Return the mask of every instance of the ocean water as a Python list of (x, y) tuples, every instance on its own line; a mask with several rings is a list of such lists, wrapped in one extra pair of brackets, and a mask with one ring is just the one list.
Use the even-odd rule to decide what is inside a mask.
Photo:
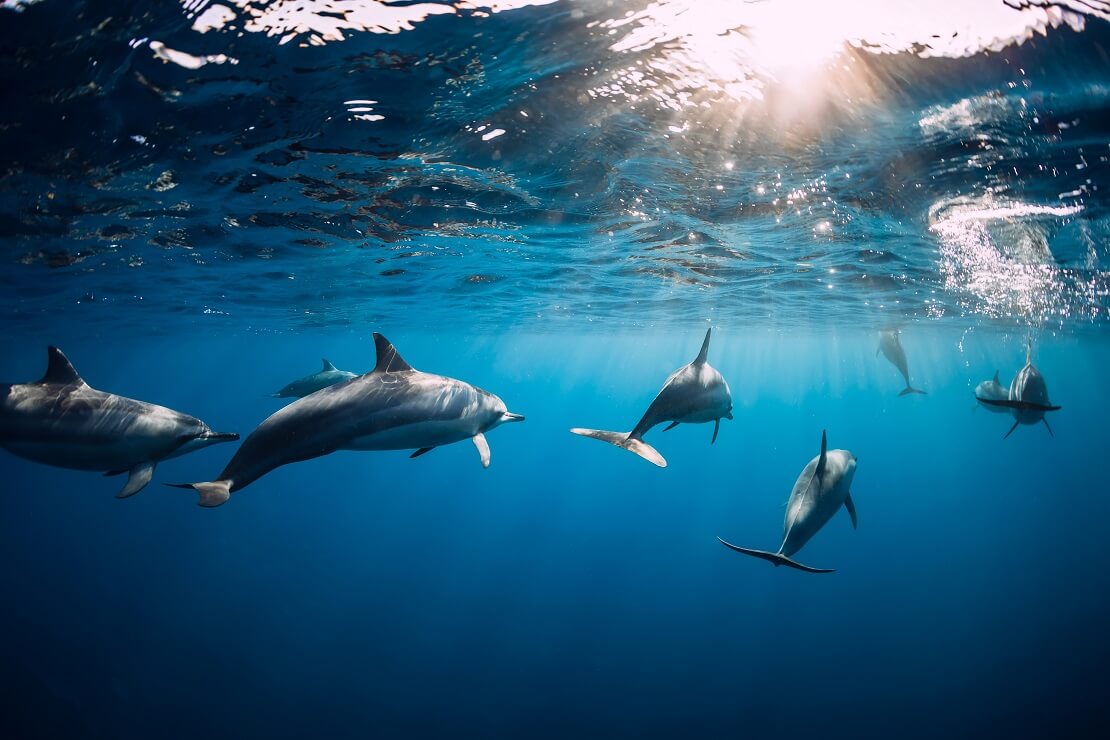
[[(276, 469), (213, 510), (197, 507), (195, 493), (161, 484), (214, 480), (240, 443), (223, 444), (163, 462), (140, 494), (117, 501), (121, 478), (40, 465), (0, 452), (6, 514), (0, 520), (2, 735), (15, 738), (378, 737), (1096, 737), (1108, 718), (1105, 445), (1110, 357), (1110, 6), (1100, 2), (626, 2), (296, 0), (162, 3), (9, 0), (0, 5), (0, 337), (0, 382), (29, 383), (43, 376), (48, 344), (60, 347), (92, 387), (178, 409), (243, 437), (286, 402), (268, 395), (328, 360), (358, 374), (374, 367), (373, 331), (384, 333), (415, 368), (472, 382), (528, 418), (490, 431), (491, 467), (464, 441), (411, 460), (408, 452), (342, 452)], [(709, 423), (649, 432), (667, 467), (567, 432), (570, 427), (631, 430), (669, 373), (693, 359), (711, 325), (709, 360), (730, 383), (734, 408), (714, 445)], [(785, 501), (800, 470), (819, 452), (821, 434), (859, 458), (852, 490), (860, 527), (839, 512), (795, 558), (837, 572), (815, 576), (739, 555), (716, 540), (774, 551), (781, 541)], [(998, 370), (1004, 385), (1024, 366), (1027, 345), (1059, 411), (1004, 438), (1012, 419), (977, 408), (973, 388)], [(918, 395), (899, 397), (904, 379), (877, 351), (880, 329), (898, 326)]]

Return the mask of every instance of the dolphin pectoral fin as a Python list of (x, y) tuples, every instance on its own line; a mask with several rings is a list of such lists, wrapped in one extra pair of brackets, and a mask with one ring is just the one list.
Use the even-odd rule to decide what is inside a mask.
[(410, 455), (410, 459), (418, 457), (425, 454), (430, 451), (434, 449), (434, 447), (424, 447), (416, 450)]
[(490, 464), (490, 448), (484, 434), (478, 433), (471, 438), (479, 454), (483, 468), (488, 468)]
[(844, 505), (851, 518), (853, 529), (857, 529), (857, 512), (850, 494), (850, 492), (845, 500)]
[(793, 568), (806, 572), (815, 573), (828, 573), (835, 572), (834, 569), (819, 569), (799, 563), (784, 555), (772, 552), (740, 547), (727, 542), (718, 537), (719, 541), (728, 548), (737, 552), (765, 560), (776, 566), (784, 565)]
[(196, 491), (199, 495), (198, 505), (208, 508), (214, 508), (227, 502), (230, 497), (231, 480), (219, 480), (219, 481), (195, 483), (191, 484), (165, 484), (171, 487), (180, 488), (190, 488)]
[(1004, 440), (1008, 438), (1018, 426), (1020, 422), (1016, 420), (1007, 433), (1003, 437)]
[(129, 497), (140, 491), (143, 488), (151, 481), (155, 467), (155, 462), (146, 462), (138, 464), (130, 470), (128, 479), (125, 485), (115, 497), (120, 499)]
[(711, 445), (714, 444), (717, 438), (719, 431), (720, 422), (720, 418), (714, 420), (714, 429), (713, 434), (711, 440)]
[(912, 394), (916, 394), (927, 395), (925, 391), (918, 389), (914, 388), (908, 385), (905, 389), (899, 393), (899, 397), (900, 397)]
[(1001, 400), (986, 399), (976, 396), (977, 400), (982, 404), (993, 406), (1019, 410), (1028, 410), (1046, 412), (1060, 410), (1061, 406), (1046, 405), (1028, 401), (1000, 399)]
[(666, 461), (654, 448), (637, 437), (631, 437), (629, 433), (617, 432), (580, 428), (571, 428), (571, 432), (578, 435), (600, 440), (629, 451), (659, 467), (667, 467)]
[(1050, 436), (1054, 438), (1054, 434), (1052, 429), (1048, 422), (1046, 417), (1042, 417), (1042, 421), (1049, 432)]
[(678, 426), (680, 422), (676, 421), (672, 422), (666, 427), (662, 430), (663, 432), (668, 431)]

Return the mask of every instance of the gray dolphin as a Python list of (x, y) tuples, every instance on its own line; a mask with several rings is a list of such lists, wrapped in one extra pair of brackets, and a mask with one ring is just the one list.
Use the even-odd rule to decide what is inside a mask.
[(194, 489), (200, 494), (200, 506), (215, 507), (225, 503), (233, 491), (238, 491), (269, 472), (283, 465), (323, 456), (338, 450), (382, 450), (415, 449), (414, 458), (436, 447), (471, 438), (485, 467), (489, 466), (490, 452), (484, 433), (506, 422), (524, 420), (523, 416), (509, 412), (500, 398), (465, 382), (412, 369), (384, 336), (375, 332), (376, 364), (372, 371), (347, 382), (330, 386), (289, 404), (266, 419), (247, 438), (216, 481), (173, 485)]
[(827, 573), (834, 570), (812, 568), (791, 559), (833, 516), (843, 506), (849, 513), (853, 528), (857, 526), (856, 510), (850, 495), (850, 488), (857, 467), (857, 458), (847, 450), (827, 450), (826, 434), (823, 430), (820, 454), (809, 462), (799, 476), (788, 499), (782, 544), (777, 552), (772, 552), (739, 547), (717, 538), (727, 547), (738, 552), (766, 560), (777, 566), (784, 565), (808, 572)]
[(885, 329), (880, 331), (880, 342), (876, 354), (882, 353), (886, 359), (892, 363), (899, 371), (905, 380), (906, 386), (898, 395), (903, 396), (910, 394), (926, 394), (926, 392), (912, 387), (909, 378), (908, 364), (904, 350), (900, 342), (900, 329)]
[(1009, 389), (1001, 384), (997, 369), (992, 379), (980, 382), (973, 391), (980, 406), (991, 412), (998, 413), (1010, 413), (1010, 409), (1003, 406), (992, 405), (989, 401), (1008, 400), (1009, 396)]
[(123, 498), (135, 494), (149, 483), (157, 463), (220, 442), (238, 440), (239, 434), (214, 432), (200, 420), (170, 409), (93, 389), (80, 376), (60, 350), (52, 346), (48, 350), (48, 369), (40, 381), (24, 384), (0, 384), (0, 446), (17, 456), (51, 466), (83, 470), (106, 471), (106, 475), (129, 473), (128, 480), (116, 497)]
[(663, 422), (670, 421), (667, 431), (682, 423), (700, 423), (715, 422), (711, 444), (717, 439), (720, 418), (732, 419), (732, 401), (729, 386), (720, 373), (706, 361), (711, 337), (711, 327), (706, 333), (700, 352), (692, 362), (671, 374), (636, 426), (629, 432), (615, 432), (581, 428), (569, 429), (574, 434), (601, 440), (630, 451), (660, 467), (666, 467), (666, 460), (652, 447), (641, 439), (650, 429)]
[(316, 373), (294, 380), (275, 393), (270, 395), (275, 398), (301, 398), (329, 386), (357, 377), (356, 373), (337, 369), (328, 359), (322, 358), (323, 368)]
[(1031, 425), (1042, 421), (1052, 437), (1054, 435), (1045, 415), (1048, 411), (1056, 411), (1063, 407), (1051, 405), (1048, 396), (1046, 381), (1031, 361), (1032, 343), (1027, 348), (1025, 365), (1012, 380), (1007, 400), (997, 399), (977, 398), (980, 402), (986, 405), (1004, 408), (1010, 411), (1016, 420), (1004, 437), (1008, 438), (1020, 424)]

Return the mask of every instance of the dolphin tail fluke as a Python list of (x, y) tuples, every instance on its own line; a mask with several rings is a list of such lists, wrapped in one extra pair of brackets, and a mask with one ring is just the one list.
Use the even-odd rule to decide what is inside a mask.
[(660, 467), (666, 467), (666, 461), (654, 448), (637, 437), (633, 437), (630, 433), (622, 432), (616, 432), (579, 428), (573, 428), (569, 431), (575, 434), (604, 441), (621, 448), (627, 450)]
[(737, 552), (765, 560), (771, 563), (777, 567), (783, 565), (806, 572), (815, 573), (829, 573), (836, 571), (833, 569), (821, 569), (815, 568), (799, 563), (784, 555), (767, 551), (740, 547), (732, 544), (718, 537), (719, 541), (728, 548)]
[(222, 505), (229, 500), (232, 481), (228, 480), (219, 480), (219, 481), (184, 484), (165, 484), (173, 487), (194, 489), (199, 495), (199, 505), (208, 508), (212, 508)]
[(927, 395), (927, 392), (919, 389), (914, 388), (908, 385), (905, 389), (899, 393), (899, 397), (900, 397), (912, 394), (916, 394)]

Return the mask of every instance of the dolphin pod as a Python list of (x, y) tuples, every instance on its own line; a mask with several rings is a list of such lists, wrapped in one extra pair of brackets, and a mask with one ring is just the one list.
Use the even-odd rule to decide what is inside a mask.
[(693, 361), (671, 374), (640, 420), (630, 432), (615, 432), (575, 427), (569, 430), (574, 434), (601, 440), (630, 451), (660, 467), (666, 467), (666, 460), (650, 445), (643, 441), (643, 436), (651, 429), (661, 423), (670, 421), (667, 431), (682, 423), (715, 423), (711, 443), (715, 443), (721, 418), (732, 419), (732, 399), (728, 385), (720, 373), (706, 361), (712, 333), (711, 327), (707, 331), (698, 355)]
[(823, 430), (820, 453), (807, 464), (797, 478), (788, 500), (784, 524), (783, 540), (777, 552), (766, 551), (740, 547), (718, 538), (723, 545), (737, 552), (769, 561), (776, 566), (783, 565), (811, 573), (828, 573), (834, 570), (814, 568), (791, 559), (831, 518), (842, 507), (848, 511), (854, 529), (857, 525), (857, 515), (850, 491), (858, 459), (848, 450), (827, 450), (827, 436)]
[[(247, 438), (214, 481), (170, 485), (196, 490), (201, 507), (222, 505), (236, 492), (278, 467), (344, 450), (414, 450), (410, 457), (422, 456), (438, 446), (471, 439), (485, 468), (491, 461), (485, 434), (503, 423), (523, 420), (523, 416), (509, 412), (501, 398), (460, 380), (414, 370), (383, 335), (374, 333), (376, 360), (374, 370), (359, 376), (339, 370), (325, 360), (321, 372), (290, 384), (286, 389), (307, 390), (296, 384), (327, 374), (347, 375), (304, 395), (264, 420)], [(93, 389), (80, 376), (61, 351), (50, 346), (46, 373), (38, 382), (0, 385), (0, 447), (18, 456), (57, 467), (102, 471), (107, 475), (129, 473), (118, 498), (131, 496), (149, 483), (157, 463), (220, 442), (238, 440), (239, 434), (215, 432), (200, 420), (170, 409)], [(642, 439), (648, 430), (669, 421), (665, 431), (683, 423), (715, 423), (711, 444), (717, 440), (720, 418), (732, 418), (732, 398), (727, 382), (707, 361), (712, 332), (710, 328), (695, 359), (670, 375), (635, 427), (626, 433), (574, 428), (570, 431), (623, 447), (663, 468), (667, 461)], [(733, 551), (806, 572), (834, 572), (798, 563), (793, 556), (844, 506), (856, 527), (856, 512), (850, 491), (858, 460), (849, 450), (828, 450), (824, 431), (819, 454), (802, 469), (789, 496), (781, 546), (774, 552), (741, 547), (717, 538)], [(1062, 408), (1049, 402), (1046, 380), (1032, 363), (1032, 345), (1028, 345), (1025, 364), (1006, 389), (997, 374), (976, 386), (976, 401), (992, 411), (1012, 414), (1015, 420), (1006, 437), (1020, 425), (1043, 423), (1051, 434), (1045, 414)], [(910, 386), (904, 355), (895, 330), (885, 330), (880, 349), (902, 372), (908, 387), (901, 393), (920, 392)]]
[(880, 342), (876, 352), (876, 356), (880, 353), (899, 370), (905, 381), (905, 387), (898, 395), (902, 396), (913, 394), (925, 394), (925, 391), (912, 387), (910, 382), (907, 358), (900, 341), (900, 329), (885, 329), (880, 332)]
[[(1033, 425), (1041, 421), (1049, 432), (1050, 436), (1054, 436), (1045, 414), (1048, 412), (1060, 410), (1062, 406), (1052, 405), (1049, 400), (1046, 381), (1032, 362), (1032, 344), (1028, 343), (1026, 349), (1026, 364), (1013, 378), (1006, 398), (988, 398), (979, 396), (979, 387), (976, 388), (976, 398), (981, 404), (1011, 412), (1015, 421), (1003, 438), (1008, 438), (1019, 425)], [(997, 372), (995, 378), (997, 384)]]
[(105, 472), (105, 476), (128, 473), (128, 479), (116, 497), (125, 498), (135, 494), (149, 483), (158, 462), (183, 455), (216, 443), (237, 440), (239, 434), (214, 432), (200, 420), (168, 408), (97, 390), (87, 384), (60, 350), (52, 345), (48, 350), (48, 366), (43, 378), (33, 383), (0, 385), (0, 446), (19, 457), (57, 467)]
[(490, 464), (490, 451), (484, 433), (506, 422), (522, 421), (525, 417), (509, 412), (500, 398), (465, 382), (415, 370), (399, 354), (393, 345), (382, 335), (375, 332), (376, 364), (371, 372), (322, 389), (296, 401), (268, 417), (247, 438), (215, 481), (173, 485), (197, 490), (201, 507), (216, 507), (226, 502), (232, 492), (242, 489), (277, 467), (330, 454), (338, 450), (384, 450), (415, 449), (412, 457), (423, 455), (436, 447), (471, 438), (484, 468)]
[(271, 396), (275, 398), (302, 398), (324, 388), (349, 379), (356, 377), (356, 373), (338, 369), (326, 358), (322, 358), (323, 365), (321, 370), (293, 381)]

